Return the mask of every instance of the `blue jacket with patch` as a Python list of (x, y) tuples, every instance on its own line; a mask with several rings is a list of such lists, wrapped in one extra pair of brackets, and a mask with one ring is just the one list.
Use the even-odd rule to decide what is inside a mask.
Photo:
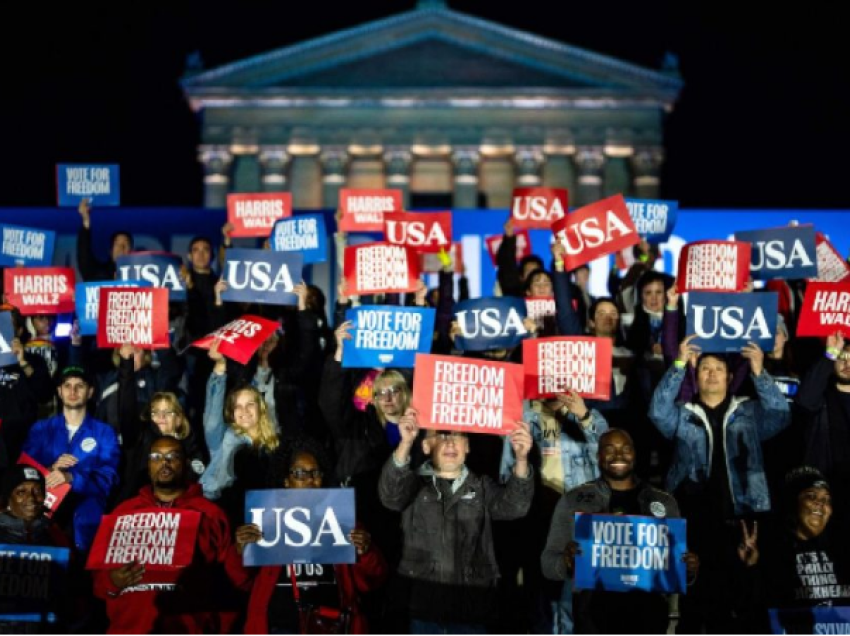
[[(72, 476), (70, 495), (75, 495), (76, 504), (73, 513), (74, 544), (78, 550), (85, 551), (90, 547), (107, 505), (108, 498), (118, 483), (118, 469), (120, 458), (120, 446), (114, 429), (109, 425), (87, 415), (69, 442), (64, 414), (36, 422), (30, 430), (22, 450), (47, 469), (63, 454), (70, 454), (77, 458), (78, 463), (67, 470)], [(62, 506), (72, 503), (65, 501)]]
[(764, 466), (761, 443), (777, 434), (790, 424), (791, 418), (788, 403), (770, 375), (765, 371), (753, 378), (759, 400), (751, 400), (745, 397), (732, 397), (723, 419), (723, 440), (714, 439), (713, 431), (703, 408), (695, 403), (676, 403), (675, 400), (686, 373), (684, 368), (679, 369), (672, 365), (655, 390), (650, 407), (649, 415), (656, 428), (667, 438), (675, 442), (675, 451), (666, 482), (667, 491), (674, 492), (687, 478), (698, 484), (706, 482), (713, 468), (711, 464), (713, 444), (724, 443), (726, 466), (718, 467), (726, 472), (736, 515), (769, 511), (771, 506)]

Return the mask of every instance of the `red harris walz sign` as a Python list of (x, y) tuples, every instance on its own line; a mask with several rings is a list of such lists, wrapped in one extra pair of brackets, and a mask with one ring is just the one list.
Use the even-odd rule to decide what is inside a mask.
[(72, 268), (51, 267), (49, 268), (7, 268), (4, 272), (4, 286), (7, 302), (18, 308), (22, 315), (71, 313), (75, 310), (75, 274)]
[(340, 192), (339, 205), (341, 213), (341, 219), (339, 225), (339, 230), (351, 232), (382, 232), (384, 228), (384, 213), (402, 212), (402, 194), (401, 190), (383, 189), (342, 189)]
[(192, 343), (192, 345), (203, 349), (209, 349), (215, 340), (219, 341), (218, 351), (225, 356), (243, 364), (247, 364), (251, 357), (267, 338), (274, 333), (279, 326), (278, 322), (252, 315), (243, 315), (238, 319), (231, 322), (210, 334)]
[(566, 250), (564, 259), (565, 269), (571, 270), (599, 258), (639, 243), (640, 239), (622, 195), (616, 195), (575, 210), (551, 226), (556, 239), (562, 243)]
[(233, 225), (232, 237), (268, 237), (275, 223), (279, 220), (292, 215), (292, 193), (253, 193), (251, 194), (227, 194), (227, 206), (228, 222)]
[(798, 323), (797, 336), (811, 336), (824, 337), (840, 331), (846, 339), (850, 338), (850, 282), (834, 283), (812, 281), (807, 286)]

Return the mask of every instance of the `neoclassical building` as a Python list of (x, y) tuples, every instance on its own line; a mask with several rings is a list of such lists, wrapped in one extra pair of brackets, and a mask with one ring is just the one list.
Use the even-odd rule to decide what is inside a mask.
[(507, 208), (513, 187), (538, 185), (569, 188), (571, 205), (581, 205), (615, 192), (649, 199), (658, 196), (664, 118), (672, 109), (683, 85), (676, 73), (659, 72), (450, 10), (442, 0), (421, 0), (415, 10), (215, 68), (185, 75), (182, 84), (192, 109), (202, 115), (202, 142), (198, 154), (204, 166), (205, 207), (224, 207), (226, 192), (292, 191), (295, 208), (334, 208), (341, 187), (401, 188), (408, 207)]

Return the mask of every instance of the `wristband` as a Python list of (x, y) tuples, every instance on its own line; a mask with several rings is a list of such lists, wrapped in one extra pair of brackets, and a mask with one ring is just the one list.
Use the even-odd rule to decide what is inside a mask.
[(554, 264), (555, 271), (559, 272), (563, 272), (564, 270), (564, 264), (563, 260), (556, 260), (555, 259)]
[(672, 362), (677, 369), (682, 369), (686, 366), (687, 362), (677, 359)]
[(825, 352), (825, 356), (832, 361), (836, 361), (840, 352), (838, 348), (832, 347), (827, 347)]
[(668, 311), (677, 311), (678, 307), (674, 305), (674, 306), (665, 305), (665, 310)]

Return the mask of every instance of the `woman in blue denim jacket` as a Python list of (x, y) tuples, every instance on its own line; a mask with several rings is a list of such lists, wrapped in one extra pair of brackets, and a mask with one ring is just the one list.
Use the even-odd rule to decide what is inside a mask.
[[(218, 501), (227, 512), (241, 517), (242, 511), (239, 500), (246, 489), (266, 487), (266, 468), (270, 463), (272, 454), (279, 445), (279, 437), (261, 394), (253, 386), (238, 387), (225, 396), (227, 379), (225, 358), (218, 351), (217, 341), (210, 347), (209, 356), (216, 363), (207, 384), (206, 403), (203, 420), (205, 437), (210, 453), (210, 463), (199, 480), (206, 498)], [(238, 488), (232, 488), (238, 479)]]
[[(531, 434), (540, 453), (539, 462), (534, 474), (539, 474), (543, 488), (535, 489), (535, 497), (528, 518), (510, 523), (524, 527), (517, 529), (525, 539), (515, 549), (527, 552), (528, 559), (521, 559), (526, 587), (530, 589), (537, 587), (537, 598), (532, 601), (530, 632), (536, 633), (573, 634), (572, 597), (572, 583), (566, 580), (560, 590), (545, 591), (548, 584), (541, 580), (534, 584), (539, 566), (539, 556), (545, 544), (547, 528), (558, 500), (566, 491), (598, 478), (598, 440), (610, 427), (601, 413), (595, 409), (588, 409), (583, 399), (577, 393), (571, 392), (549, 400), (528, 400), (524, 404), (523, 420), (529, 424)], [(500, 472), (503, 483), (509, 478), (516, 460), (507, 436), (504, 445)]]

